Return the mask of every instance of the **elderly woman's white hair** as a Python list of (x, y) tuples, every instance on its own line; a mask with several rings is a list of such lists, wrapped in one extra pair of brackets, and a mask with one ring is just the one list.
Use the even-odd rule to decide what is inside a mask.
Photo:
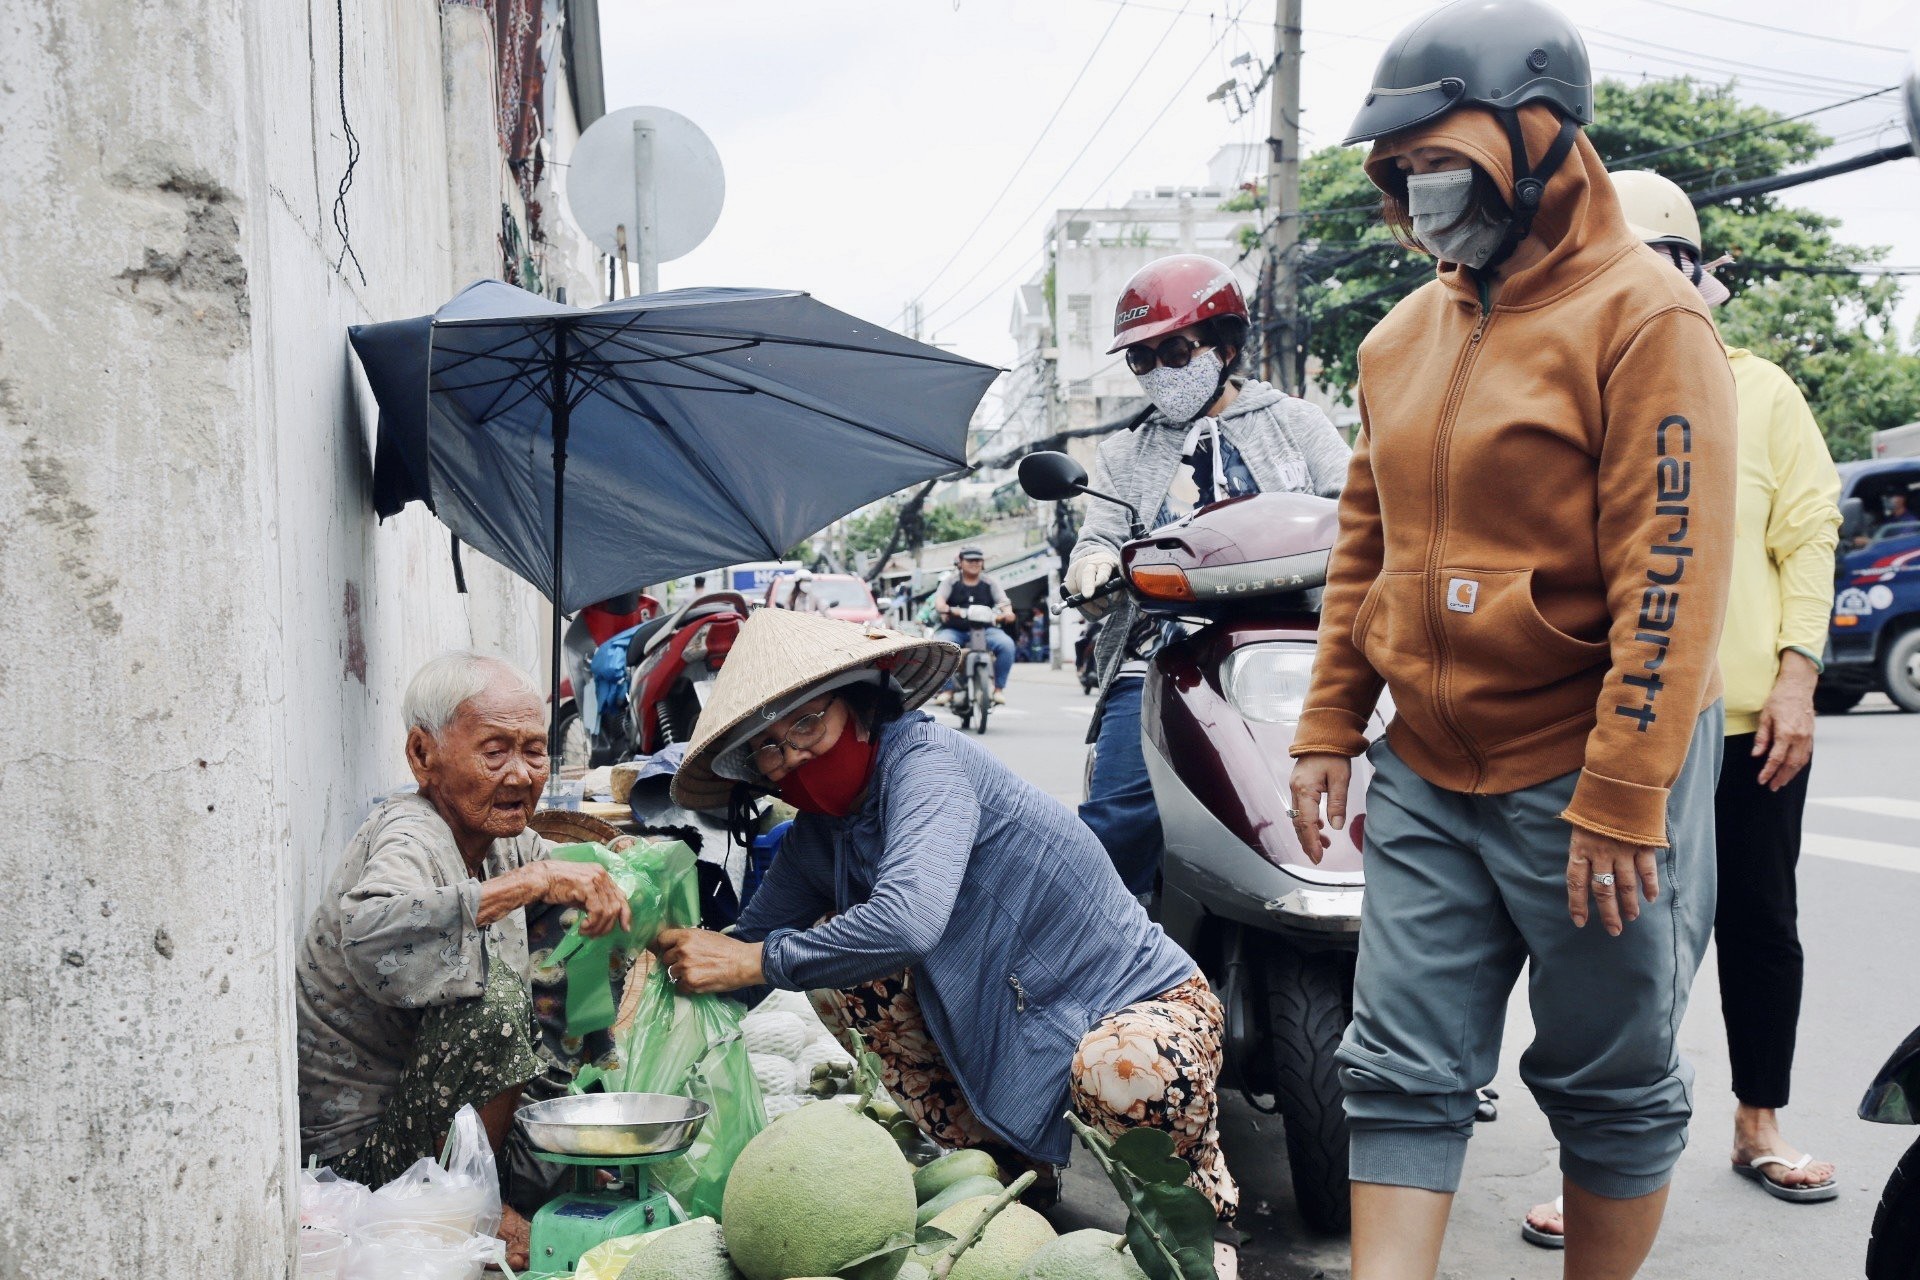
[(456, 650), (439, 655), (422, 666), (409, 683), (403, 699), (403, 716), (409, 729), (419, 728), (437, 738), (455, 718), (461, 705), (500, 682), (543, 699), (545, 695), (531, 677), (514, 664), (497, 656), (470, 650)]

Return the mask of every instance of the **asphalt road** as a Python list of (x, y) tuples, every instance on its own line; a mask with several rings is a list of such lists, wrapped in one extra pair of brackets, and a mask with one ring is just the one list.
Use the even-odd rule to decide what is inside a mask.
[[(1649, 1280), (1767, 1277), (1858, 1277), (1875, 1202), (1888, 1171), (1920, 1130), (1867, 1124), (1853, 1116), (1861, 1093), (1885, 1057), (1920, 1018), (1920, 717), (1899, 714), (1877, 696), (1849, 715), (1820, 720), (1800, 878), (1802, 934), (1808, 965), (1792, 1106), (1782, 1114), (1788, 1139), (1838, 1164), (1843, 1195), (1829, 1204), (1779, 1203), (1727, 1171), (1733, 1111), (1713, 954), (1708, 953), (1683, 1028), (1683, 1050), (1697, 1069), (1693, 1139), (1676, 1175), (1667, 1224), (1642, 1276)], [(1516, 1063), (1532, 1033), (1524, 999), (1511, 1002), (1499, 1089), (1501, 1118), (1478, 1127), (1440, 1273), (1459, 1280), (1560, 1276), (1559, 1257), (1522, 1242), (1517, 1226), (1527, 1207), (1557, 1193), (1557, 1143), (1518, 1077)], [(1278, 1120), (1257, 1114), (1235, 1095), (1224, 1102), (1223, 1138), (1246, 1205), (1240, 1225), (1254, 1237), (1243, 1250), (1242, 1274), (1254, 1278), (1343, 1280), (1349, 1275), (1345, 1241), (1312, 1237), (1293, 1212)], [(1069, 805), (1078, 801), (1092, 698), (1083, 697), (1070, 672), (1023, 664), (1015, 669), (1008, 706), (996, 711), (983, 742), (1027, 778)], [(1083, 1158), (1070, 1170), (1056, 1225), (1118, 1227), (1122, 1210), (1096, 1167)]]

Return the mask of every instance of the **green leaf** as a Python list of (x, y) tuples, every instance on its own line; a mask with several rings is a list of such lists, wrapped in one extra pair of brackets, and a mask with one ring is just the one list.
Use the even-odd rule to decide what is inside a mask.
[(917, 1241), (914, 1233), (898, 1232), (888, 1237), (882, 1245), (869, 1253), (850, 1260), (838, 1268), (843, 1273), (870, 1261), (916, 1248)]
[(928, 1225), (919, 1228), (915, 1238), (914, 1246), (916, 1254), (923, 1256), (931, 1256), (939, 1254), (949, 1247), (958, 1237), (948, 1231)]
[[(1127, 1131), (1119, 1140), (1111, 1140), (1069, 1112), (1066, 1117), (1088, 1150), (1107, 1173), (1129, 1215), (1125, 1235), (1136, 1262), (1151, 1280), (1213, 1280), (1213, 1209), (1203, 1195), (1185, 1183), (1192, 1171), (1172, 1154), (1171, 1140), (1164, 1132), (1142, 1128)], [(1175, 1171), (1168, 1158), (1178, 1165), (1178, 1182), (1170, 1180)]]
[(1192, 1176), (1192, 1168), (1174, 1153), (1174, 1146), (1170, 1135), (1160, 1129), (1142, 1127), (1129, 1130), (1111, 1144), (1112, 1156), (1144, 1183), (1182, 1185)]

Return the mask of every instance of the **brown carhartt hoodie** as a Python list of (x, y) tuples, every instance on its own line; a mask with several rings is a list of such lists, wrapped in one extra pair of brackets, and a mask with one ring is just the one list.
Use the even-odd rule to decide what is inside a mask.
[[(1367, 718), (1385, 685), (1396, 709), (1387, 737), (1397, 754), (1429, 783), (1462, 793), (1506, 794), (1580, 769), (1567, 821), (1642, 846), (1667, 845), (1667, 792), (1683, 766), (1697, 715), (1720, 694), (1716, 654), (1730, 572), (1736, 473), (1736, 400), (1727, 359), (1703, 304), (1685, 279), (1642, 247), (1627, 229), (1599, 156), (1584, 134), (1549, 183), (1531, 233), (1548, 247), (1544, 258), (1504, 279), (1490, 308), (1475, 273), (1451, 264), (1399, 304), (1363, 341), (1358, 358), (1362, 427), (1340, 504), (1341, 529), (1324, 598), (1319, 656), (1292, 753), (1360, 754)], [(1375, 144), (1366, 169), (1383, 186), (1395, 157), (1419, 146), (1442, 146), (1466, 155), (1510, 194), (1513, 180), (1508, 140), (1492, 113), (1473, 106)], [(1559, 127), (1550, 109), (1534, 103), (1520, 112), (1530, 156), (1543, 155)]]

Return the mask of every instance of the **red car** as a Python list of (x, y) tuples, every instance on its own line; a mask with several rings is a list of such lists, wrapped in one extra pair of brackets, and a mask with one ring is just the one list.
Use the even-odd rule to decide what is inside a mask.
[(774, 578), (769, 585), (764, 603), (766, 607), (790, 609), (820, 613), (841, 620), (862, 623), (880, 621), (882, 614), (865, 580), (849, 574), (785, 574)]

